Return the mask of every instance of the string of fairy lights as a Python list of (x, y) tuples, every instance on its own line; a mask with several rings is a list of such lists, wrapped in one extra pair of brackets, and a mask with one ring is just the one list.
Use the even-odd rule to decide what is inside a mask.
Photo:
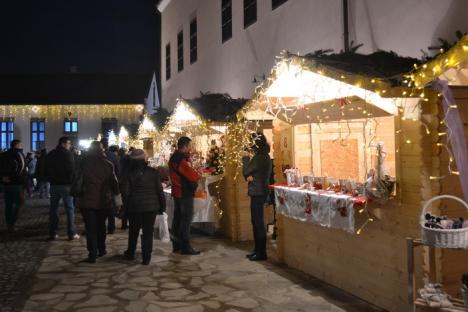
[[(362, 147), (367, 155), (373, 155), (377, 140), (377, 128), (380, 124), (371, 104), (396, 106), (396, 112), (390, 115), (397, 116), (401, 122), (415, 123), (423, 128), (426, 135), (432, 135), (431, 125), (416, 112), (422, 112), (424, 104), (440, 102), (442, 94), (426, 87), (427, 83), (444, 74), (448, 69), (455, 68), (460, 71), (459, 65), (468, 57), (468, 37), (464, 36), (453, 49), (440, 55), (430, 62), (422, 65), (414, 64), (414, 69), (402, 79), (403, 87), (392, 87), (387, 78), (376, 78), (344, 72), (287, 52), (282, 52), (268, 77), (256, 87), (254, 96), (237, 114), (236, 122), (230, 122), (225, 133), (226, 152), (222, 165), (236, 167), (236, 173), (233, 179), (237, 179), (240, 160), (246, 148), (252, 145), (252, 133), (261, 127), (262, 120), (248, 120), (249, 112), (259, 108), (267, 114), (290, 123), (296, 115), (303, 115), (312, 123), (319, 125), (332, 122), (330, 111), (339, 106), (339, 119), (334, 121), (344, 125), (344, 129), (336, 140), (344, 144), (351, 133), (349, 114), (359, 112), (366, 125), (363, 130), (369, 140), (364, 142)], [(286, 70), (296, 67), (296, 76), (308, 71), (343, 84), (327, 99), (328, 107), (322, 106), (320, 113), (312, 115), (305, 103), (314, 103), (324, 99), (319, 85), (314, 91), (309, 88), (308, 92), (287, 101), (280, 97), (269, 96), (270, 89)], [(164, 128), (153, 134), (155, 146), (174, 144), (179, 135), (199, 136), (213, 132), (210, 122), (202, 118), (180, 99), (177, 106), (182, 110), (181, 114), (173, 113), (169, 118)], [(435, 146), (445, 149), (449, 155), (448, 175), (457, 175), (458, 171), (454, 170), (454, 159), (449, 145), (451, 132), (444, 117), (439, 124), (447, 130), (437, 132), (438, 141)], [(374, 219), (367, 203), (357, 211), (367, 218), (356, 230), (356, 234), (360, 234)], [(404, 145), (414, 144), (411, 133), (403, 127), (395, 128), (395, 137)], [(347, 104), (352, 100), (350, 95), (358, 94), (363, 104), (356, 107)], [(223, 216), (219, 193), (220, 181), (216, 187), (218, 194), (215, 203), (219, 210), (219, 216)], [(429, 180), (439, 180), (446, 176), (431, 175)], [(457, 109), (456, 105), (452, 104), (448, 111)], [(182, 113), (190, 118), (180, 118)], [(400, 147), (396, 147), (396, 153), (400, 153)]]
[[(424, 93), (424, 87), (430, 82), (441, 76), (450, 83), (455, 82), (460, 75), (461, 65), (468, 57), (468, 36), (466, 35), (459, 40), (455, 46), (448, 51), (440, 50), (440, 54), (435, 58), (429, 62), (420, 66), (414, 63), (414, 69), (404, 77), (408, 78), (403, 82), (406, 82), (407, 86), (426, 100)], [(430, 176), (430, 180), (440, 180), (450, 175), (459, 175), (458, 171), (454, 169), (454, 159), (452, 151), (449, 147), (451, 140), (452, 131), (447, 124), (446, 120), (451, 111), (459, 109), (455, 103), (451, 103), (445, 113), (445, 117), (440, 121), (440, 125), (447, 129), (446, 131), (441, 131), (437, 133), (439, 139), (436, 146), (445, 150), (449, 156), (448, 169), (448, 174), (439, 176), (435, 175)], [(456, 74), (449, 78), (445, 73), (451, 69), (456, 69)], [(438, 93), (439, 99), (444, 94)], [(440, 140), (446, 138), (444, 142)]]
[[(254, 130), (250, 124), (242, 121), (218, 123), (207, 120), (202, 117), (195, 111), (182, 99), (178, 99), (174, 112), (170, 115), (162, 129), (154, 132), (153, 136), (155, 151), (162, 153), (167, 153), (173, 145), (174, 147), (178, 139), (182, 135), (191, 137), (195, 144), (201, 145), (200, 138), (206, 139), (205, 146), (209, 146), (212, 139), (221, 135), (219, 129), (222, 127), (224, 131), (223, 135), (225, 139), (224, 156), (219, 159), (219, 166), (225, 168), (232, 165), (236, 170), (233, 179), (237, 179), (239, 161), (241, 154), (250, 143), (251, 139), (250, 133)], [(221, 186), (223, 179), (221, 179), (216, 182), (215, 188), (217, 193), (214, 197), (214, 205), (220, 219), (224, 213), (221, 203)], [(200, 149), (200, 146), (195, 146), (195, 150)]]
[[(285, 104), (281, 97), (273, 101), (267, 95), (268, 91), (281, 74), (280, 70), (286, 65), (288, 71), (292, 65), (299, 67), (299, 71), (295, 75), (299, 74), (305, 70), (313, 70), (320, 75), (326, 77), (339, 77), (343, 82), (347, 78), (344, 73), (334, 72), (317, 63), (311, 68), (310, 64), (305, 64), (306, 60), (297, 56), (291, 56), (287, 52), (283, 52), (277, 64), (274, 66), (270, 75), (264, 82), (256, 88), (254, 97), (250, 104), (238, 114), (246, 116), (247, 112), (255, 107), (264, 107), (265, 112), (270, 114), (277, 118), (282, 117), (287, 122), (291, 122), (293, 117), (299, 113), (306, 113), (310, 109), (301, 103), (308, 102), (315, 102), (315, 99), (310, 96), (306, 95), (296, 98), (295, 103)], [(374, 124), (374, 130), (370, 126), (369, 133), (370, 139), (368, 143), (364, 141), (363, 148), (370, 152), (376, 138), (376, 128), (378, 123), (374, 117), (372, 112), (367, 106), (367, 97), (365, 93), (363, 106), (356, 108), (362, 112), (362, 117), (366, 123)], [(361, 77), (356, 81), (355, 76), (348, 78), (355, 81), (346, 82), (360, 88), (366, 79), (373, 85), (383, 88), (374, 92), (378, 95), (387, 93), (388, 85), (382, 80), (371, 79), (366, 77)], [(347, 132), (343, 137), (341, 131), (338, 140), (343, 141), (352, 134), (349, 124), (349, 120), (346, 116), (346, 105), (341, 105), (340, 110), (341, 117), (339, 121), (346, 123)], [(327, 114), (328, 108), (322, 108), (321, 114), (312, 117), (307, 115), (307, 119), (312, 123), (320, 124), (329, 122), (330, 116)], [(359, 235), (367, 224), (374, 221), (366, 203), (364, 207), (359, 210), (359, 213), (365, 213), (367, 217), (365, 222), (355, 231)], [(335, 94), (334, 98), (341, 100), (332, 102), (329, 106), (340, 105), (339, 101), (348, 101), (347, 99)]]
[(73, 117), (84, 118), (84, 117), (89, 118), (92, 116), (97, 116), (100, 118), (105, 118), (110, 117), (114, 118), (125, 119), (133, 115), (137, 116), (143, 112), (145, 106), (134, 104), (119, 104), (89, 105), (79, 104), (75, 105), (53, 104), (48, 105), (0, 105), (0, 112), (1, 116), (12, 116), (26, 120), (28, 118), (32, 117), (55, 121)]
[[(386, 78), (373, 78), (357, 75), (351, 75), (335, 69), (331, 69), (318, 63), (309, 61), (299, 56), (291, 55), (286, 52), (282, 53), (268, 78), (256, 88), (254, 97), (249, 104), (238, 114), (246, 116), (247, 111), (255, 107), (263, 107), (266, 112), (277, 118), (282, 117), (286, 122), (290, 122), (295, 115), (304, 111), (302, 103), (307, 101), (298, 97), (295, 103), (284, 103), (282, 98), (271, 100), (267, 93), (273, 83), (279, 79), (281, 67), (285, 65), (288, 69), (293, 65), (300, 67), (299, 73), (305, 70), (311, 71), (320, 75), (332, 78), (337, 81), (342, 81), (348, 85), (367, 89), (379, 96), (399, 98), (405, 99), (396, 103), (398, 110), (398, 115), (401, 121), (419, 122), (427, 135), (431, 134), (429, 125), (419, 117), (408, 118), (405, 113), (410, 107), (414, 110), (422, 111), (422, 105), (427, 102), (440, 100), (441, 94), (425, 87), (427, 83), (442, 75), (447, 69), (455, 67), (460, 70), (459, 64), (468, 58), (468, 38), (466, 35), (454, 48), (427, 64), (423, 64), (420, 68), (416, 63), (413, 71), (404, 77), (403, 84), (406, 84), (406, 88), (393, 88), (386, 82)], [(438, 132), (437, 137), (447, 137), (446, 142), (436, 142), (437, 146), (445, 149), (449, 155), (448, 175), (453, 175), (459, 174), (453, 167), (454, 160), (451, 149), (449, 148), (451, 131), (444, 118), (439, 124), (447, 129), (445, 132)], [(360, 209), (359, 213), (366, 213), (366, 220), (355, 233), (359, 235), (369, 223), (374, 221), (366, 203), (364, 207)], [(406, 134), (404, 129), (394, 129), (396, 134), (405, 145), (414, 143)], [(322, 109), (323, 115), (316, 115), (314, 119), (306, 117), (319, 124), (328, 122), (327, 108)], [(362, 112), (362, 118), (378, 123), (372, 113), (363, 107)], [(419, 99), (416, 106), (407, 104), (406, 99)], [(344, 105), (342, 108), (341, 121), (347, 122)], [(430, 180), (444, 179), (447, 175), (439, 176), (430, 175)], [(374, 135), (368, 144), (368, 150), (372, 148), (376, 138)], [(451, 110), (458, 108), (452, 103), (446, 113), (446, 117)], [(334, 98), (342, 99), (340, 92)], [(365, 104), (369, 100), (364, 96)], [(333, 102), (331, 106), (337, 103)]]

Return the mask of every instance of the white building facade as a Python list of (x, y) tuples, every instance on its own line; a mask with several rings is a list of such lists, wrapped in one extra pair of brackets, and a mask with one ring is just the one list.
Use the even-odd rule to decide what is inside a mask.
[[(257, 84), (267, 75), (275, 63), (275, 58), (283, 50), (303, 55), (321, 49), (333, 49), (335, 53), (344, 49), (344, 13), (342, 0), (161, 0), (158, 5), (161, 16), (161, 59), (162, 107), (171, 110), (179, 96), (186, 98), (199, 96), (200, 92), (228, 93), (233, 97), (251, 97)], [(348, 0), (348, 18), (349, 40), (357, 44), (365, 44), (357, 52), (362, 53), (371, 53), (378, 50), (391, 50), (403, 56), (422, 57), (421, 49), (426, 50), (429, 46), (438, 44), (438, 38), (456, 41), (455, 30), (468, 31), (468, 20), (463, 15), (468, 8), (468, 2), (461, 0)]]

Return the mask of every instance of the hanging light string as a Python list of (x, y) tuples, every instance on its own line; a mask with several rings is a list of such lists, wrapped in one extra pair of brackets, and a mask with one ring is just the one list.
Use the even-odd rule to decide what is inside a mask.
[[(440, 54), (434, 59), (427, 63), (420, 66), (414, 65), (413, 71), (406, 75), (408, 87), (411, 87), (421, 93), (421, 96), (424, 97), (423, 89), (425, 85), (441, 76), (450, 83), (455, 83), (461, 74), (461, 69), (460, 64), (466, 61), (468, 57), (468, 35), (465, 35), (458, 41), (456, 45), (446, 52), (442, 50)], [(438, 139), (436, 146), (445, 150), (449, 156), (448, 169), (447, 174), (438, 176), (433, 174), (428, 178), (431, 180), (440, 180), (452, 175), (459, 175), (458, 171), (454, 169), (454, 159), (452, 151), (450, 147), (452, 131), (446, 122), (447, 117), (451, 111), (457, 109), (457, 104), (451, 103), (445, 113), (445, 117), (440, 122), (442, 130), (437, 133)], [(451, 78), (445, 74), (451, 69), (455, 69), (455, 76)], [(437, 95), (439, 99), (443, 96), (440, 92)]]
[[(403, 77), (403, 82), (407, 87), (399, 88), (393, 88), (387, 83), (387, 79), (400, 78), (399, 76), (380, 78), (371, 78), (359, 75), (350, 75), (342, 71), (329, 68), (318, 63), (283, 51), (279, 57), (269, 76), (261, 84), (256, 87), (254, 97), (240, 114), (246, 114), (249, 109), (263, 108), (264, 112), (276, 118), (280, 118), (291, 124), (294, 117), (299, 113), (304, 113), (307, 119), (318, 124), (325, 123), (330, 119), (326, 108), (322, 109), (321, 113), (311, 117), (303, 103), (313, 102), (316, 95), (313, 91), (296, 98), (295, 103), (285, 103), (283, 97), (272, 98), (267, 95), (268, 90), (278, 78), (285, 67), (289, 70), (291, 66), (300, 66), (295, 75), (300, 75), (306, 70), (343, 82), (350, 86), (363, 88), (385, 98), (393, 97), (399, 112), (398, 116), (402, 121), (417, 122), (423, 127), (426, 135), (431, 135), (430, 126), (421, 118), (407, 118), (408, 105), (406, 99), (411, 98), (419, 98), (417, 105), (412, 105), (412, 109), (422, 111), (422, 105), (427, 102), (437, 100), (433, 90), (427, 89), (419, 82), (414, 81), (416, 77), (428, 77), (423, 75), (418, 76), (414, 71), (420, 68), (415, 64), (413, 71)], [(405, 145), (414, 143), (402, 128), (395, 128), (395, 133)], [(361, 211), (367, 213), (367, 219), (358, 230), (359, 234), (373, 219), (366, 205)], [(446, 144), (439, 142), (438, 146), (445, 148), (450, 154), (449, 169), (450, 174), (457, 174), (452, 168), (453, 158)], [(367, 108), (361, 111), (363, 119), (376, 121), (372, 113)], [(370, 155), (375, 137), (373, 137), (368, 144), (366, 154)], [(340, 122), (345, 122), (349, 127), (349, 119), (343, 111)], [(344, 90), (337, 90), (336, 99), (343, 98)], [(465, 43), (459, 43), (465, 54), (468, 49)], [(439, 133), (439, 136), (449, 136), (451, 131), (449, 129), (444, 133)], [(454, 64), (451, 57), (449, 61), (443, 61), (449, 66)], [(421, 68), (431, 70), (432, 66), (425, 64)], [(340, 132), (340, 141), (344, 141), (346, 137)], [(438, 69), (434, 69), (433, 73), (438, 73)], [(463, 42), (468, 39), (465, 35)], [(397, 103), (396, 98), (401, 98)], [(399, 153), (399, 148), (395, 151)], [(365, 103), (369, 102), (366, 98)], [(318, 85), (313, 87), (317, 89)]]
[[(207, 142), (210, 142), (214, 135), (219, 136), (218, 132), (211, 127), (221, 125), (226, 127), (226, 132), (224, 133), (225, 141), (225, 155), (219, 159), (219, 167), (226, 171), (227, 167), (233, 168), (234, 174), (233, 179), (237, 180), (240, 164), (240, 158), (246, 146), (250, 146), (251, 139), (250, 133), (256, 130), (257, 123), (249, 123), (244, 117), (244, 113), (236, 114), (237, 118), (242, 117), (235, 122), (226, 122), (220, 123), (212, 122), (203, 118), (194, 110), (181, 98), (178, 98), (174, 113), (170, 115), (163, 129), (154, 138), (157, 151), (161, 149), (161, 145), (176, 144), (178, 138), (182, 135), (186, 135), (192, 137), (199, 137), (206, 136)], [(221, 204), (221, 185), (225, 177), (217, 181), (215, 187), (217, 195), (214, 199), (215, 208), (218, 212), (218, 217), (221, 218), (224, 213)], [(177, 128), (181, 132), (174, 132)]]
[(139, 104), (110, 104), (88, 105), (79, 104), (75, 105), (65, 105), (59, 104), (55, 105), (49, 104), (51, 105), (0, 105), (0, 109), (2, 116), (13, 116), (11, 117), (21, 116), (22, 119), (26, 119), (31, 117), (38, 118), (42, 118), (48, 121), (55, 121), (62, 120), (70, 115), (89, 118), (91, 116), (98, 118), (118, 118), (124, 120), (138, 117), (144, 109), (143, 105)]

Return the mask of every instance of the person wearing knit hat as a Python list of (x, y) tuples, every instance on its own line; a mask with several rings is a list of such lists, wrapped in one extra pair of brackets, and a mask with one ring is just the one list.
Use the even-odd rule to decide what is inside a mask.
[(122, 194), (126, 200), (127, 214), (129, 222), (128, 247), (123, 255), (129, 260), (134, 260), (138, 238), (141, 229), (143, 233), (141, 237), (142, 259), (142, 264), (146, 265), (150, 264), (153, 245), (153, 235), (155, 219), (157, 214), (162, 214), (166, 208), (165, 198), (159, 172), (148, 165), (146, 153), (140, 149), (135, 149), (129, 155), (128, 172), (122, 177)]
[(140, 149), (134, 149), (129, 155), (131, 159), (136, 160), (147, 160), (147, 155), (144, 150)]

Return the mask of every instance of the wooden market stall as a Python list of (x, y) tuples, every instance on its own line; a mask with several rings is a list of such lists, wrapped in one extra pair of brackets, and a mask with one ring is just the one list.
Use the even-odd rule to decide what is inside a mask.
[[(404, 311), (407, 307), (408, 301), (406, 237), (421, 237), (419, 221), (422, 204), (448, 187), (458, 189), (459, 181), (454, 179), (444, 188), (442, 180), (436, 178), (445, 159), (440, 150), (441, 119), (438, 113), (440, 98), (436, 89), (408, 84), (414, 76), (405, 75), (421, 65), (418, 60), (400, 57), (392, 53), (380, 51), (369, 55), (352, 53), (332, 54), (312, 54), (303, 57), (284, 53), (268, 79), (258, 88), (248, 108), (265, 111), (274, 116), (273, 138), (275, 173), (276, 181), (290, 184), (275, 186), (277, 211), (281, 214), (278, 221), (278, 256), (281, 261), (390, 311)], [(428, 271), (427, 250), (421, 249), (415, 253), (415, 272), (417, 287), (421, 286), (424, 273)], [(284, 173), (289, 168), (298, 168), (302, 177), (295, 181), (297, 170), (288, 170), (289, 182)], [(468, 263), (452, 259), (460, 267)], [(292, 187), (291, 182), (297, 182), (299, 187)]]
[(207, 222), (214, 223), (217, 230), (225, 236), (235, 241), (252, 239), (252, 232), (250, 223), (249, 204), (246, 183), (239, 173), (239, 169), (236, 161), (232, 161), (241, 150), (243, 138), (246, 129), (240, 129), (236, 114), (244, 107), (247, 100), (243, 99), (234, 99), (224, 94), (204, 94), (200, 97), (193, 99), (180, 99), (166, 125), (155, 140), (157, 152), (155, 156), (156, 165), (165, 165), (174, 149), (178, 138), (184, 135), (192, 138), (194, 152), (195, 156), (194, 165), (198, 167), (205, 167), (205, 183), (206, 195), (198, 193), (202, 198), (194, 199), (205, 203), (208, 199), (210, 204), (200, 205), (199, 210), (209, 210), (208, 215), (201, 213), (199, 219), (196, 212), (194, 222)]
[[(439, 125), (433, 140), (438, 148), (432, 148), (433, 166), (433, 179), (432, 184), (436, 194), (452, 195), (463, 199), (468, 202), (468, 87), (468, 36), (465, 35), (447, 51), (440, 54), (433, 59), (419, 67), (409, 75), (409, 83), (415, 87), (430, 86), (440, 92), (442, 103), (438, 105), (432, 105), (432, 110), (438, 121)], [(432, 280), (442, 284), (449, 295), (460, 299), (463, 295), (461, 289), (461, 273), (468, 273), (468, 251), (450, 248), (431, 248), (427, 251), (429, 256), (428, 271)], [(457, 216), (468, 220), (468, 211), (461, 205), (443, 201), (431, 209), (437, 215)]]

